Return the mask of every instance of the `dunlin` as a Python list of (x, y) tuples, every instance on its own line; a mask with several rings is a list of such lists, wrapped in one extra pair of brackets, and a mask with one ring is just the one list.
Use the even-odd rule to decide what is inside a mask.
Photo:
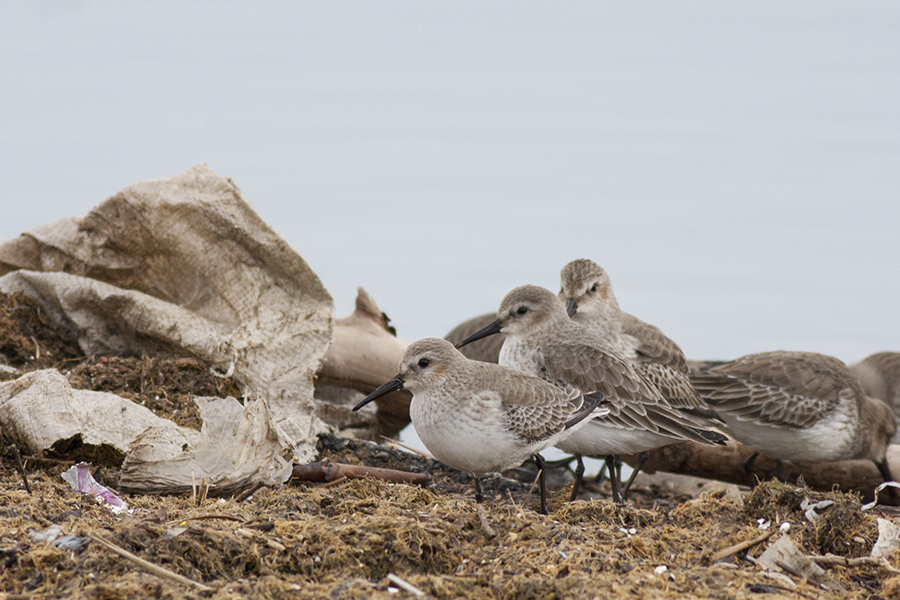
[[(570, 317), (596, 334), (626, 357), (639, 374), (655, 386), (670, 405), (699, 427), (717, 427), (723, 423), (696, 392), (690, 382), (687, 360), (681, 348), (657, 327), (621, 310), (606, 271), (599, 265), (589, 259), (577, 259), (566, 264), (561, 271), (561, 290), (558, 297), (565, 303), (567, 312)], [(625, 489), (625, 492), (648, 455), (643, 452)]]
[(835, 357), (809, 352), (774, 351), (748, 355), (691, 376), (695, 388), (724, 418), (733, 437), (755, 451), (744, 464), (750, 477), (756, 455), (764, 453), (782, 460), (826, 462), (868, 458), (875, 463), (885, 480), (892, 480), (886, 458), (886, 450), (896, 430), (896, 418), (886, 403), (865, 394), (859, 381), (845, 364)]
[[(607, 413), (601, 394), (584, 397), (577, 389), (562, 390), (534, 376), (498, 365), (466, 359), (448, 340), (425, 338), (410, 345), (401, 358), (398, 375), (371, 393), (356, 406), (354, 411), (383, 395), (399, 389), (406, 389), (413, 394), (410, 409), (411, 420), (421, 440), (434, 456), (451, 467), (476, 474), (476, 502), (483, 502), (479, 474), (503, 471), (517, 466), (534, 455), (540, 470), (544, 466), (539, 451), (557, 443), (587, 423), (587, 417)], [(546, 492), (541, 476), (541, 511), (547, 514)]]
[[(725, 437), (715, 432), (702, 430), (671, 407), (655, 387), (644, 379), (621, 353), (589, 330), (569, 319), (564, 306), (552, 292), (543, 288), (528, 285), (515, 288), (502, 301), (495, 321), (462, 341), (459, 346), (501, 332), (507, 336), (500, 354), (500, 364), (531, 373), (563, 389), (577, 389), (585, 393), (600, 392), (606, 401), (610, 414), (592, 419), (589, 424), (556, 443), (557, 448), (579, 456), (578, 480), (583, 472), (582, 455), (608, 457), (613, 464), (615, 455), (640, 452), (684, 440), (691, 440), (706, 444), (724, 443)], [(619, 477), (611, 472), (614, 500), (621, 501), (618, 488)]]
[(865, 392), (869, 395), (880, 399), (887, 403), (893, 410), (895, 414), (900, 414), (900, 352), (883, 351), (873, 354), (854, 365), (852, 369), (857, 376)]
[(566, 305), (567, 312), (571, 318), (595, 333), (626, 356), (642, 376), (652, 382), (672, 406), (701, 417), (715, 418), (715, 412), (711, 410), (695, 391), (690, 381), (687, 360), (681, 348), (658, 328), (620, 309), (608, 275), (604, 269), (592, 261), (585, 259), (570, 261), (561, 271), (561, 290), (559, 297)]

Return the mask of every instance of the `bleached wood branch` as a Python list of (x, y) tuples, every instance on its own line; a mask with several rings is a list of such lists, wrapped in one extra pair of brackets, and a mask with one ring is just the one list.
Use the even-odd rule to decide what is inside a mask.
[[(749, 484), (749, 479), (742, 463), (753, 453), (749, 448), (730, 440), (727, 446), (703, 446), (689, 442), (667, 446), (650, 452), (650, 457), (642, 468), (646, 472), (664, 471), (720, 480), (741, 485)], [(800, 475), (809, 487), (829, 492), (835, 484), (843, 491), (857, 490), (865, 499), (871, 500), (874, 490), (883, 480), (877, 468), (871, 461), (855, 460), (829, 463), (782, 462), (781, 475), (786, 481), (795, 481)], [(777, 460), (761, 454), (754, 463), (753, 472), (760, 480), (772, 479), (777, 473)], [(893, 445), (888, 448), (888, 456), (891, 472), (900, 477), (900, 446)], [(637, 456), (622, 457), (628, 464), (635, 465)]]
[[(399, 362), (407, 344), (396, 337), (389, 325), (388, 320), (368, 293), (361, 286), (358, 290), (355, 310), (350, 316), (336, 320), (333, 332), (333, 342), (326, 353), (316, 377), (316, 384), (351, 388), (367, 394), (397, 374)], [(409, 423), (409, 404), (412, 396), (404, 391), (389, 394), (377, 400), (379, 433), (393, 435)]]

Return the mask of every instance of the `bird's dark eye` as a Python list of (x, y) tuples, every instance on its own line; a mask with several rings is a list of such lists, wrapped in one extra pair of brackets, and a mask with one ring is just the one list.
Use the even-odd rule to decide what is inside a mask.
[(598, 288), (598, 284), (596, 283), (594, 283), (590, 289), (590, 292), (595, 293), (597, 292)]
[(426, 358), (421, 358), (418, 362), (418, 366), (421, 368), (427, 368), (430, 364), (430, 360)]
[(528, 312), (528, 308), (525, 306), (521, 306), (516, 310), (517, 314), (522, 315), (526, 314)]

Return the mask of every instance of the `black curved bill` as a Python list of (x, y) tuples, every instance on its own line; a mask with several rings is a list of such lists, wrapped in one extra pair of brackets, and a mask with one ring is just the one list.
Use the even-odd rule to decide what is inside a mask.
[(574, 316), (578, 309), (578, 303), (573, 299), (571, 298), (566, 301), (566, 309), (567, 313), (570, 318)]
[(485, 327), (459, 342), (455, 346), (457, 349), (477, 340), (496, 334), (500, 333), (502, 327), (499, 320), (495, 320)]
[(894, 481), (888, 463), (887, 456), (881, 461), (874, 461), (880, 472), (883, 478), (883, 481)]
[(397, 374), (396, 376), (385, 383), (369, 394), (352, 409), (353, 411), (357, 411), (364, 406), (380, 397), (392, 392), (403, 389), (404, 384), (404, 380), (400, 374)]

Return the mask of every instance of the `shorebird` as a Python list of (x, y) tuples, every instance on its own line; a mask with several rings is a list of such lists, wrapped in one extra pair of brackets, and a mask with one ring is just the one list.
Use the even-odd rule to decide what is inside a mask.
[(868, 395), (881, 399), (891, 407), (895, 414), (900, 414), (900, 352), (885, 351), (872, 354), (851, 367)]
[[(492, 323), (460, 342), (458, 346), (498, 333), (507, 335), (499, 357), (500, 364), (536, 375), (562, 389), (576, 389), (588, 394), (595, 391), (603, 394), (609, 414), (591, 419), (590, 423), (557, 442), (556, 447), (579, 457), (578, 480), (583, 473), (582, 455), (607, 457), (613, 465), (618, 454), (635, 453), (689, 439), (703, 444), (724, 443), (725, 437), (715, 432), (703, 430), (672, 409), (656, 388), (642, 377), (621, 353), (589, 330), (569, 319), (564, 306), (552, 292), (538, 286), (526, 285), (514, 289), (505, 296)], [(618, 486), (620, 477), (611, 473), (614, 501), (621, 502)]]
[[(398, 375), (375, 390), (355, 406), (356, 410), (383, 395), (399, 389), (406, 389), (414, 395), (410, 405), (410, 416), (417, 433), (428, 450), (440, 461), (450, 466), (476, 475), (476, 503), (480, 505), (484, 499), (479, 474), (502, 471), (518, 466), (533, 455), (541, 472), (544, 466), (540, 451), (557, 443), (587, 423), (587, 417), (606, 414), (601, 393), (585, 397), (576, 388), (562, 390), (534, 376), (498, 365), (466, 359), (449, 341), (436, 338), (426, 338), (410, 344), (401, 358)], [(547, 515), (546, 490), (541, 473), (541, 511)]]
[(757, 454), (764, 453), (783, 460), (821, 462), (863, 459), (874, 461), (885, 481), (892, 480), (886, 457), (886, 450), (896, 430), (896, 419), (888, 404), (865, 394), (859, 381), (845, 364), (836, 358), (812, 352), (775, 351), (748, 355), (691, 376), (695, 388), (722, 416), (734, 438), (755, 451), (743, 464), (750, 477)]
[[(599, 265), (589, 259), (577, 259), (566, 264), (560, 272), (561, 288), (559, 297), (565, 305), (569, 317), (596, 334), (626, 357), (641, 376), (653, 384), (672, 407), (699, 427), (715, 427), (724, 423), (697, 394), (690, 380), (687, 360), (680, 347), (657, 327), (621, 310), (606, 271)], [(642, 452), (632, 475), (625, 487), (625, 493), (647, 456), (646, 452)]]

